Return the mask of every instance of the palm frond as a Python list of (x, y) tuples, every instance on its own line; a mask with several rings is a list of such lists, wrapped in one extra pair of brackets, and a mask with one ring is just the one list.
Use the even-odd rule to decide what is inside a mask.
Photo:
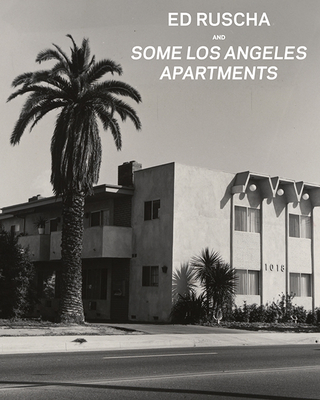
[[(60, 52), (53, 49), (46, 49), (39, 52), (36, 58), (36, 62), (37, 62), (40, 64), (45, 61), (55, 60), (59, 60), (61, 62), (66, 62), (65, 58), (60, 54)], [(56, 48), (57, 46), (53, 44)]]
[(120, 127), (116, 119), (115, 118), (111, 118), (109, 122), (109, 127), (111, 131), (116, 147), (118, 151), (121, 150), (122, 146), (122, 140)]
[(60, 56), (59, 59), (61, 62), (70, 67), (70, 63), (71, 63), (69, 58), (65, 52), (60, 48), (61, 47), (55, 44), (52, 45), (57, 49), (57, 50)]
[(73, 44), (74, 48), (72, 50), (76, 51), (78, 49), (76, 44), (71, 34), (67, 34), (66, 37), (70, 38)]
[(92, 109), (79, 107), (66, 107), (58, 117), (51, 145), (52, 159), (52, 170), (51, 181), (53, 185), (55, 193), (64, 192), (75, 189), (80, 190), (85, 193), (90, 193), (93, 185), (98, 182), (101, 159), (101, 144), (98, 127)]
[(139, 103), (142, 101), (140, 93), (135, 89), (131, 86), (123, 82), (119, 81), (111, 80), (110, 80), (100, 83), (93, 87), (93, 91), (98, 91), (110, 93), (123, 96), (127, 96)]
[(27, 72), (29, 73), (24, 73), (19, 75), (14, 79), (12, 83), (12, 87), (16, 87), (23, 84), (28, 84), (30, 80), (30, 79), (33, 75), (33, 72)]
[(117, 73), (118, 75), (122, 75), (122, 68), (120, 64), (118, 64), (111, 60), (108, 59), (102, 60), (93, 64), (88, 72), (87, 77), (88, 83), (93, 83), (104, 76), (107, 72), (112, 74)]
[(51, 143), (52, 169), (51, 180), (55, 194), (63, 195), (70, 190), (80, 190), (84, 193), (89, 193), (93, 184), (98, 182), (101, 160), (101, 141), (97, 123), (98, 119), (102, 121), (103, 129), (111, 131), (117, 150), (122, 148), (122, 140), (120, 127), (117, 117), (123, 121), (130, 119), (136, 129), (141, 129), (141, 122), (135, 110), (119, 98), (119, 96), (130, 98), (138, 103), (142, 100), (138, 91), (126, 83), (114, 81), (97, 82), (108, 72), (121, 75), (122, 69), (120, 65), (109, 59), (104, 59), (98, 62), (90, 54), (89, 40), (84, 38), (79, 48), (72, 36), (67, 34), (72, 43), (70, 57), (58, 46), (54, 44), (52, 49), (46, 49), (39, 52), (36, 58), (36, 62), (40, 63), (51, 60), (56, 61), (51, 69), (25, 73), (18, 76), (12, 82), (13, 87), (18, 88), (9, 96), (8, 101), (23, 95), (28, 96), (13, 130), (10, 140), (13, 145), (19, 143), (21, 137), (29, 125), (31, 131), (39, 121), (52, 110), (61, 109), (56, 121)]
[(28, 125), (31, 124), (30, 131), (31, 131), (37, 122), (48, 112), (55, 109), (65, 106), (65, 102), (60, 100), (55, 99), (54, 96), (51, 99), (46, 96), (36, 96), (33, 94), (29, 96), (22, 109), (18, 119), (14, 127), (12, 134), (10, 138), (10, 142), (13, 146), (19, 143), (22, 136)]
[(177, 299), (179, 295), (184, 297), (194, 295), (197, 287), (195, 277), (194, 270), (190, 267), (188, 263), (185, 263), (180, 266), (180, 269), (175, 270), (173, 274), (172, 281), (172, 295), (174, 299)]
[(83, 59), (84, 65), (88, 68), (90, 64), (89, 60), (90, 58), (90, 54), (91, 52), (89, 44), (89, 40), (88, 38), (84, 38), (82, 42), (81, 49), (81, 50), (83, 54)]
[(35, 107), (35, 114), (34, 121), (30, 127), (30, 132), (31, 132), (35, 125), (49, 112), (55, 109), (57, 109), (65, 106), (67, 104), (63, 101), (55, 100), (47, 100), (49, 101), (45, 101), (38, 105), (38, 107)]
[(130, 118), (134, 125), (137, 131), (141, 129), (141, 122), (134, 109), (130, 106), (121, 100), (115, 99), (114, 102), (114, 111), (118, 113), (120, 116), (122, 121), (125, 121), (127, 117)]
[(11, 100), (20, 95), (27, 94), (25, 93), (33, 92), (34, 96), (34, 98), (41, 95), (43, 96), (47, 96), (53, 98), (67, 99), (67, 98), (66, 94), (62, 91), (61, 90), (48, 87), (39, 85), (26, 85), (28, 86), (23, 86), (22, 88), (11, 94), (7, 100), (7, 102), (11, 101)]
[(210, 251), (208, 246), (201, 251), (200, 255), (192, 257), (190, 262), (191, 266), (195, 269), (196, 278), (200, 280), (201, 283), (205, 283), (208, 275), (211, 269), (218, 264), (223, 263), (223, 259), (219, 253), (212, 250)]
[(120, 127), (116, 119), (114, 118), (113, 118), (112, 114), (102, 107), (96, 107), (95, 110), (101, 121), (105, 130), (111, 129), (110, 130), (112, 135), (114, 139), (114, 140), (117, 150), (121, 150), (122, 145), (122, 141)]

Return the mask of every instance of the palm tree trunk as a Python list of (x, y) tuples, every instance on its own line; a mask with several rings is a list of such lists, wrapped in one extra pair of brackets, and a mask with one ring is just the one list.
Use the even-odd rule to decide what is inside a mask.
[(66, 323), (75, 323), (79, 324), (84, 323), (84, 315), (82, 297), (82, 261), (81, 257), (83, 236), (83, 232), (84, 202), (85, 198), (84, 193), (67, 193), (63, 198), (62, 203), (62, 215), (63, 219), (61, 247), (62, 267), (61, 299), (60, 304), (60, 321)]

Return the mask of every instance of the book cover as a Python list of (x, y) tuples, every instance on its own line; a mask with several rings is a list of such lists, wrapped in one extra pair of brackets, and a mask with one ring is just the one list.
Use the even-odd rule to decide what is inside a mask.
[(89, 38), (92, 52), (98, 59), (109, 58), (122, 65), (123, 73), (120, 79), (138, 89), (142, 96), (142, 104), (134, 106), (142, 122), (142, 130), (137, 133), (130, 122), (122, 124), (123, 146), (121, 153), (116, 151), (110, 132), (102, 132), (103, 154), (100, 182), (116, 182), (117, 165), (133, 159), (147, 167), (173, 161), (185, 164), (231, 172), (250, 171), (316, 183), (320, 181), (318, 170), (320, 107), (319, 88), (319, 20), (320, 4), (317, 0), (249, 1), (162, 1), (120, 0), (116, 2), (96, 1), (70, 1), (30, 0), (13, 2), (3, 1), (1, 9), (1, 91), (2, 95), (1, 116), (2, 123), (1, 146), (1, 202), (3, 206), (23, 201), (36, 194), (50, 195), (50, 142), (56, 117), (49, 115), (39, 122), (30, 135), (26, 131), (19, 146), (10, 146), (9, 139), (23, 103), (23, 98), (5, 103), (12, 91), (11, 82), (17, 75), (49, 66), (35, 63), (36, 54), (54, 43), (67, 52), (71, 44), (67, 34), (71, 34), (79, 44), (84, 37)]

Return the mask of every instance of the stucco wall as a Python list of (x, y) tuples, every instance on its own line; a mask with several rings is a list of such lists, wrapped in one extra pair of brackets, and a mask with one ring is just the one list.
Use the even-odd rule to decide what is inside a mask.
[(235, 175), (217, 171), (209, 170), (201, 168), (175, 164), (175, 183), (174, 206), (173, 260), (174, 270), (179, 269), (181, 264), (189, 262), (192, 257), (199, 255), (204, 248), (208, 247), (209, 249), (219, 253), (226, 262), (230, 262), (230, 228), (231, 206), (231, 195), (230, 184)]
[[(289, 237), (288, 244), (288, 266), (290, 272), (312, 273), (312, 239), (303, 238)], [(288, 213), (291, 214), (311, 216), (311, 206), (310, 201), (303, 201), (302, 199), (300, 203), (294, 203), (288, 205)]]
[[(140, 170), (135, 172), (134, 181), (135, 188), (132, 205), (133, 209), (132, 227), (133, 233), (133, 239), (132, 250), (133, 256), (131, 260), (130, 279), (129, 319), (145, 321), (164, 321), (168, 320), (171, 309), (171, 285), (172, 263), (173, 217), (174, 173), (174, 164), (170, 163), (162, 166)], [(155, 287), (142, 286), (142, 266), (159, 266), (159, 285)], [(160, 213), (158, 219), (144, 220), (144, 202), (154, 200), (160, 200)], [(161, 270), (164, 265), (168, 268), (166, 274)]]
[[(286, 197), (278, 196), (263, 199), (259, 191), (259, 182), (257, 182), (257, 191), (237, 194), (233, 198), (234, 205), (257, 208), (261, 210), (261, 234), (256, 234), (241, 232), (235, 232), (233, 226), (233, 241), (232, 252), (233, 266), (238, 269), (245, 269), (260, 270), (260, 287), (261, 303), (265, 304), (278, 301), (283, 294), (290, 293), (290, 272), (312, 273), (312, 239), (289, 237), (288, 214), (311, 215), (311, 202), (302, 200), (298, 203), (287, 203)], [(296, 297), (293, 302), (298, 305), (302, 305), (307, 309), (312, 309), (312, 297)], [(249, 303), (258, 299), (248, 296), (244, 299)], [(237, 304), (244, 297), (237, 296)]]
[(28, 248), (31, 261), (48, 261), (50, 257), (50, 235), (34, 235), (30, 236), (23, 236), (19, 237), (18, 242), (23, 248)]
[(286, 282), (287, 278), (286, 267), (286, 201), (282, 196), (277, 196), (273, 199), (264, 199), (262, 202), (262, 257), (261, 261), (262, 287), (261, 300), (262, 304), (266, 304), (279, 300), (281, 295), (286, 292)]
[[(84, 229), (84, 234), (82, 254), (82, 258), (131, 258), (132, 252), (132, 229), (126, 227), (104, 226), (98, 226)], [(50, 260), (59, 260), (61, 257), (61, 231), (59, 232), (52, 232), (50, 236)]]
[[(289, 237), (288, 240), (288, 273), (301, 273), (312, 274), (313, 252), (313, 239)], [(306, 201), (302, 199), (299, 203), (288, 203), (288, 213), (293, 214), (311, 216), (312, 206), (310, 200)], [(299, 306), (303, 306), (307, 310), (312, 310), (312, 297), (300, 297), (296, 296), (293, 300), (293, 303)], [(291, 292), (291, 289), (288, 291)], [(315, 244), (317, 246), (316, 241)]]
[(259, 188), (255, 191), (247, 191), (247, 193), (234, 194), (232, 199), (233, 215), (231, 226), (232, 243), (231, 248), (231, 261), (233, 268), (238, 269), (260, 271), (260, 280), (259, 285), (260, 295), (237, 295), (235, 299), (235, 304), (238, 306), (243, 306), (245, 300), (247, 304), (261, 304), (261, 232), (237, 231), (235, 229), (235, 207), (238, 206), (260, 210), (260, 218), (263, 218)]
[(313, 209), (313, 240), (314, 268), (313, 286), (314, 304), (315, 307), (320, 307), (320, 228), (319, 230), (320, 224), (320, 208), (318, 207)]
[(312, 242), (310, 239), (298, 238), (289, 237), (288, 244), (288, 261), (289, 271), (292, 272), (308, 273), (312, 273)]

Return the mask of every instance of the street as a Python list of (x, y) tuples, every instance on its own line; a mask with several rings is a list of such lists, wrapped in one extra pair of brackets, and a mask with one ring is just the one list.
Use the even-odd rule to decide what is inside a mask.
[(320, 399), (320, 345), (288, 346), (242, 347), (196, 348), (163, 349), (124, 351), (14, 355), (0, 355), (0, 399), (7, 399), (133, 399), (203, 399), (207, 398), (218, 399)]

